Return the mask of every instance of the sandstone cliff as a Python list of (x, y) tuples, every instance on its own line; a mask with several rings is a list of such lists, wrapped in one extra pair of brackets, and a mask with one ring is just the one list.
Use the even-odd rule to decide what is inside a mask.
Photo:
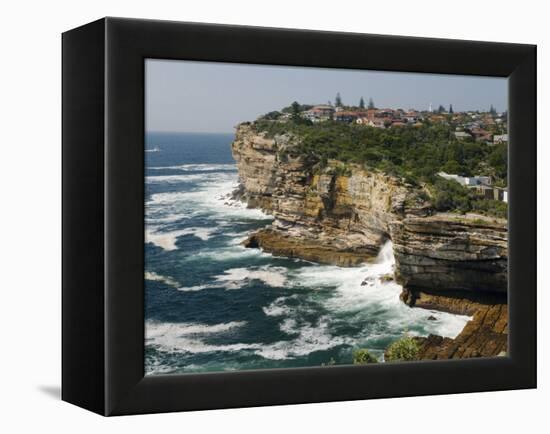
[(488, 305), (476, 310), (472, 320), (468, 322), (460, 334), (454, 339), (433, 335), (423, 338), (415, 338), (419, 345), (419, 359), (426, 360), (503, 356), (507, 354), (508, 331), (508, 308), (506, 304)]
[(382, 173), (351, 165), (344, 166), (337, 161), (328, 161), (324, 167), (296, 152), (297, 140), (288, 134), (271, 137), (254, 129), (253, 124), (240, 124), (231, 149), (239, 171), (240, 187), (234, 196), (247, 202), (249, 207), (258, 207), (275, 216), (272, 225), (249, 236), (245, 243), (247, 247), (263, 249), (274, 254), (345, 266), (357, 265), (375, 258), (383, 243), (391, 238), (396, 262), (395, 277), (404, 287), (401, 298), (407, 305), (474, 316), (455, 340), (432, 335), (426, 338), (418, 338), (421, 359), (443, 359), (503, 355), (507, 349), (507, 221), (476, 215), (439, 214), (434, 212), (425, 194), (396, 178)]
[(396, 261), (396, 278), (407, 289), (402, 299), (413, 306), (424, 292), (442, 292), (505, 293), (507, 266), (507, 221), (475, 215), (434, 214), (430, 204), (420, 192), (395, 177), (351, 165), (345, 167), (335, 160), (322, 167), (295, 151), (297, 140), (287, 134), (271, 137), (256, 131), (251, 124), (245, 123), (238, 126), (232, 150), (238, 168), (241, 186), (238, 196), (252, 207), (259, 207), (276, 217), (271, 227), (251, 235), (246, 244), (250, 247), (260, 247), (275, 254), (299, 257), (320, 262), (349, 266), (372, 260), (386, 240), (392, 239)]

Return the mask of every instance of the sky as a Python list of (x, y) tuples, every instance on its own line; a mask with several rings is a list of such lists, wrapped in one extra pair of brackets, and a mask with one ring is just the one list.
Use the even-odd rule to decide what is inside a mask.
[(146, 131), (231, 133), (239, 122), (253, 120), (269, 111), (278, 110), (296, 101), (305, 104), (323, 104), (334, 101), (339, 92), (344, 104), (357, 105), (362, 96), (367, 103), (370, 97), (378, 108), (395, 108), (427, 110), (430, 102), (435, 110), (440, 104), (448, 108), (451, 103), (455, 111), (479, 110), (487, 112), (492, 104), (499, 111), (507, 110), (507, 78), (355, 70), (240, 64), (170, 60), (145, 59), (145, 87)]

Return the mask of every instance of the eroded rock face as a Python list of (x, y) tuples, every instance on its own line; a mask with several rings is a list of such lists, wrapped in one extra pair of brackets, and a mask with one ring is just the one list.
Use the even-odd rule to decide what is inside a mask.
[(468, 322), (460, 334), (454, 339), (431, 335), (425, 338), (421, 337), (415, 338), (419, 345), (419, 359), (426, 360), (505, 356), (507, 352), (508, 332), (508, 308), (506, 304), (497, 304), (480, 307), (476, 311), (472, 320)]
[(439, 214), (423, 218), (409, 217), (393, 224), (391, 229), (396, 265), (397, 279), (409, 290), (433, 290), (484, 291), (505, 293), (507, 289), (507, 259), (508, 255), (507, 234), (507, 225), (505, 220), (492, 219), (478, 216), (463, 216), (451, 214)]
[(374, 259), (385, 240), (391, 239), (394, 247), (397, 280), (408, 289), (417, 293), (427, 290), (435, 293), (453, 291), (506, 293), (507, 257), (507, 221), (480, 216), (460, 216), (453, 214), (434, 214), (431, 208), (412, 187), (391, 176), (349, 165), (344, 171), (338, 162), (331, 161), (322, 169), (293, 152), (297, 142), (291, 136), (285, 135), (270, 138), (258, 133), (248, 124), (240, 124), (231, 150), (237, 163), (241, 186), (240, 197), (251, 207), (258, 207), (273, 215), (276, 219), (271, 227), (253, 234), (246, 243), (280, 255), (298, 257), (324, 263), (352, 266)]
[(472, 316), (479, 310), (491, 305), (502, 304), (506, 304), (507, 300), (506, 294), (495, 292), (471, 291), (439, 291), (435, 290), (423, 291), (404, 288), (399, 298), (406, 304), (411, 307), (416, 307), (431, 310), (436, 310), (453, 314)]

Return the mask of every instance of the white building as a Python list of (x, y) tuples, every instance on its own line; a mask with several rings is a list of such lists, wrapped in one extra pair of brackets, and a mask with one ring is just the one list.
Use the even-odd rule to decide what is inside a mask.
[(508, 142), (508, 134), (504, 134), (500, 135), (494, 135), (493, 140), (493, 141), (495, 144), (506, 143)]
[(445, 172), (439, 172), (438, 176), (448, 180), (452, 180), (464, 186), (469, 187), (473, 187), (482, 185), (489, 186), (493, 183), (490, 176), (483, 176), (463, 177), (459, 175), (453, 174), (448, 174)]

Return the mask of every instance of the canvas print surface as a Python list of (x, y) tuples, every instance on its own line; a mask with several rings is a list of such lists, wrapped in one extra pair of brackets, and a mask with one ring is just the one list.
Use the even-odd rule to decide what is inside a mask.
[(147, 375), (342, 365), (507, 356), (508, 333), (507, 282), (508, 231), (507, 226), (507, 80), (496, 78), (161, 60), (145, 61), (146, 130), (145, 135), (145, 370)]

